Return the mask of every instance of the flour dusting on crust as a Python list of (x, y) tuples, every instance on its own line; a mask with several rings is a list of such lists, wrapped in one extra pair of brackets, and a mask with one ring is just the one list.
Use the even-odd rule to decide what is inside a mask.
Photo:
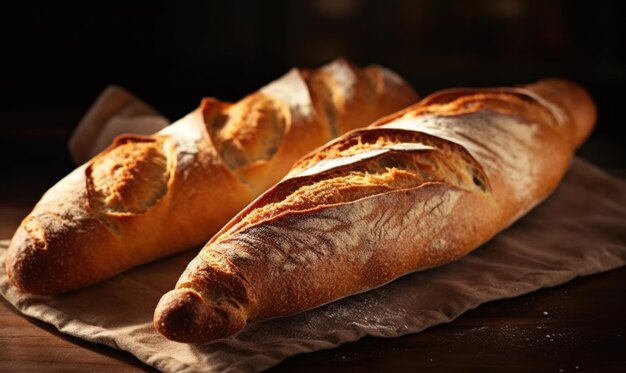
[[(314, 266), (330, 257), (363, 265), (367, 263), (377, 250), (389, 246), (382, 243), (403, 240), (423, 242), (437, 234), (443, 228), (439, 222), (452, 212), (462, 192), (457, 190), (448, 190), (437, 193), (428, 193), (428, 198), (419, 198), (403, 208), (380, 210), (380, 201), (376, 200), (376, 196), (341, 206), (339, 211), (331, 207), (318, 212), (304, 215), (295, 214), (257, 226), (252, 226), (212, 245), (212, 251), (233, 259), (247, 262), (270, 263), (278, 272), (269, 270), (265, 275), (269, 278), (273, 276), (280, 276), (280, 271), (290, 271), (300, 267)], [(269, 240), (270, 237), (280, 237), (280, 239)], [(415, 228), (406, 230), (407, 225)]]
[(308, 87), (298, 69), (294, 68), (282, 77), (268, 84), (260, 90), (263, 93), (285, 103), (289, 106), (291, 113), (293, 117), (291, 122), (296, 123), (307, 122), (314, 119), (313, 105), (310, 96)]
[(344, 90), (346, 97), (351, 97), (354, 93), (355, 88), (357, 83), (357, 77), (352, 69), (349, 64), (342, 60), (339, 60), (323, 67), (322, 70), (328, 72), (331, 76), (334, 81)]
[(159, 132), (158, 135), (169, 135), (169, 140), (173, 142), (176, 154), (176, 172), (181, 173), (186, 179), (188, 169), (193, 166), (197, 159), (204, 139), (203, 136), (204, 131), (200, 131), (193, 127), (199, 124), (195, 122), (202, 119), (193, 118), (193, 116), (200, 116), (195, 112), (193, 112), (182, 119)]

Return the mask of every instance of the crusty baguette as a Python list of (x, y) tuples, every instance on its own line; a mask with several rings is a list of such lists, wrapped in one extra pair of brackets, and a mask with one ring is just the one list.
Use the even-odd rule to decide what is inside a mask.
[(383, 115), (389, 114), (417, 101), (414, 91), (393, 72), (378, 66), (358, 69), (341, 59), (316, 70), (294, 70), (234, 105), (210, 98), (205, 99), (197, 110), (153, 136), (122, 135), (106, 150), (73, 172), (49, 190), (22, 223), (11, 241), (6, 260), (7, 271), (12, 283), (24, 291), (40, 294), (53, 294), (88, 286), (139, 264), (203, 244), (243, 207), (285, 175), (298, 158), (341, 133), (369, 124)]
[(574, 150), (588, 135), (595, 121), (595, 106), (586, 91), (572, 82), (550, 79), (520, 88), (476, 89), (454, 89), (433, 94), (412, 107), (382, 119), (368, 128), (352, 131), (302, 158), (285, 178), (241, 212), (215, 236), (189, 265), (174, 289), (162, 297), (155, 312), (154, 327), (169, 339), (182, 342), (199, 343), (231, 335), (241, 330), (247, 322), (293, 314), (382, 285), (406, 273), (448, 263), (470, 252), (512, 223), (553, 191), (566, 170)]

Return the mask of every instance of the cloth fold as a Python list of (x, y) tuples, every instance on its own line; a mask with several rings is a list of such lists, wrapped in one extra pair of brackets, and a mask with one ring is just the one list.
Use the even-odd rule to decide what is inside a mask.
[(128, 133), (146, 135), (153, 134), (169, 125), (169, 121), (154, 109), (131, 93), (119, 86), (111, 85), (104, 90), (79, 122), (68, 142), (68, 147), (73, 160), (78, 165), (83, 164), (110, 145), (116, 136)]
[(238, 335), (203, 345), (190, 345), (167, 341), (152, 328), (153, 311), (161, 295), (172, 288), (188, 262), (195, 254), (195, 250), (136, 268), (90, 288), (55, 297), (34, 296), (22, 293), (9, 283), (3, 265), (7, 242), (0, 243), (0, 293), (22, 313), (52, 324), (64, 333), (131, 352), (145, 363), (164, 371), (257, 371), (268, 368), (295, 354), (331, 348), (364, 336), (395, 337), (420, 331), (428, 327), (453, 320), (464, 312), (488, 301), (521, 295), (541, 288), (561, 284), (575, 277), (609, 270), (626, 264), (626, 182), (611, 176), (583, 160), (574, 159), (566, 177), (554, 194), (529, 214), (486, 244), (461, 260), (441, 267), (407, 275), (381, 288), (347, 298), (295, 316), (253, 323)]

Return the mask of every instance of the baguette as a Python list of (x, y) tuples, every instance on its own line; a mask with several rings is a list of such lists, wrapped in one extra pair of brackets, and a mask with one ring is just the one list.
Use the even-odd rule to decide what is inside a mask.
[(110, 147), (70, 174), (50, 189), (23, 221), (12, 239), (6, 258), (6, 268), (11, 282), (23, 291), (38, 294), (55, 294), (88, 286), (135, 266), (203, 244), (243, 207), (285, 175), (298, 158), (337, 135), (364, 125), (417, 101), (415, 92), (393, 72), (378, 66), (359, 69), (340, 59), (317, 70), (292, 70), (284, 76), (234, 104), (204, 98), (199, 108), (174, 124), (151, 136), (125, 135), (118, 137)]
[(441, 265), (462, 257), (511, 224), (552, 192), (564, 174), (575, 149), (589, 134), (595, 121), (595, 105), (585, 90), (570, 81), (549, 79), (520, 88), (460, 89), (441, 91), (400, 112), (381, 119), (368, 128), (352, 131), (302, 158), (282, 181), (265, 193), (230, 221), (201, 251), (190, 263), (173, 290), (164, 295), (155, 310), (154, 325), (159, 332), (171, 340), (192, 343), (201, 343), (238, 333), (248, 322), (295, 314), (347, 296), (381, 286), (407, 273)]

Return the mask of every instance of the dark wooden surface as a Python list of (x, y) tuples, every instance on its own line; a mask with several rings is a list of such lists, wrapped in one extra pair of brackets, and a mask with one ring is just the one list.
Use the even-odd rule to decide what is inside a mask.
[[(296, 371), (300, 372), (425, 371), (444, 372), (455, 371), (604, 372), (626, 370), (626, 267), (610, 272), (576, 279), (559, 287), (541, 290), (521, 297), (488, 303), (468, 312), (451, 323), (430, 328), (421, 333), (392, 339), (368, 338), (330, 350), (294, 356), (271, 370), (278, 372)], [(0, 371), (152, 371), (128, 353), (88, 342), (62, 334), (48, 324), (20, 315), (7, 301), (0, 297)], [(0, 239), (9, 238), (21, 220), (27, 213), (39, 196), (53, 182), (47, 179), (0, 184)]]

